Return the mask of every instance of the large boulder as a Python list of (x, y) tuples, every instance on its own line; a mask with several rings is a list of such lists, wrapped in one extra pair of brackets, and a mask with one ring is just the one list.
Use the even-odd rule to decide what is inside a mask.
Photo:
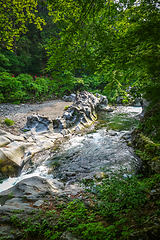
[(58, 133), (54, 133), (49, 131), (45, 132), (40, 132), (32, 131), (35, 130), (36, 129), (32, 129), (32, 130), (23, 134), (19, 136), (16, 136), (12, 134), (6, 132), (2, 130), (0, 130), (0, 180), (6, 178), (10, 176), (17, 176), (20, 170), (24, 165), (34, 154), (44, 150), (47, 149), (51, 148), (54, 144), (55, 140), (58, 138), (62, 138), (62, 134)]
[(56, 132), (64, 132), (63, 129), (79, 130), (87, 126), (91, 125), (96, 118), (97, 115), (96, 115), (98, 111), (107, 110), (108, 101), (106, 96), (101, 95), (97, 93), (96, 96), (91, 93), (84, 91), (77, 94), (78, 95), (72, 94), (69, 96), (65, 96), (62, 98), (66, 101), (74, 101), (74, 103), (65, 111), (61, 117), (60, 116), (55, 119), (52, 120), (47, 117), (38, 115), (32, 115), (27, 118), (27, 122), (25, 128), (26, 130), (30, 130), (33, 129), (37, 132), (40, 132), (48, 130)]
[(70, 128), (73, 130), (79, 130), (87, 126), (91, 125), (94, 120), (95, 120), (97, 116), (97, 112), (101, 110), (107, 110), (108, 101), (106, 97), (97, 93), (95, 97), (92, 93), (91, 93), (84, 91), (82, 92), (77, 94), (74, 103), (66, 110), (62, 116), (57, 118), (53, 120), (53, 128), (61, 130), (66, 128)]

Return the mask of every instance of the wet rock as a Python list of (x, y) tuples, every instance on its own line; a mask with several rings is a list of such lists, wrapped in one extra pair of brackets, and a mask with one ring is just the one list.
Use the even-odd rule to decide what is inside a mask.
[(122, 104), (124, 99), (123, 97), (119, 96), (118, 96), (116, 100), (117, 104)]
[[(134, 151), (131, 151), (131, 147), (128, 147), (122, 137), (124, 134), (124, 132), (109, 131), (104, 133), (103, 130), (99, 130), (95, 133), (87, 134), (87, 136), (76, 136), (70, 139), (69, 141), (62, 145), (60, 151), (56, 155), (56, 159), (59, 159), (57, 168), (52, 170), (53, 176), (56, 178), (62, 179), (68, 182), (75, 182), (80, 180), (78, 179), (92, 179), (104, 168), (109, 171), (111, 170), (116, 171), (122, 167), (123, 168), (130, 172), (138, 172), (141, 167), (142, 163), (140, 159), (134, 154)], [(50, 162), (55, 161), (55, 157), (50, 159)]]
[(135, 98), (131, 105), (137, 107), (141, 107), (141, 98)]
[(113, 112), (113, 109), (111, 108), (107, 108), (107, 112)]

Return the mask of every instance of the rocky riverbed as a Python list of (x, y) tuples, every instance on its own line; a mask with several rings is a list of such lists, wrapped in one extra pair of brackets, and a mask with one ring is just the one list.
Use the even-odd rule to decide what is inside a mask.
[[(16, 143), (15, 149), (19, 149), (19, 144), (23, 142), (23, 150), (28, 148), (27, 152), (21, 151), (19, 158), (29, 157), (21, 170), (21, 175), (17, 178), (10, 178), (4, 181), (1, 185), (1, 202), (0, 213), (6, 217), (0, 219), (1, 226), (0, 229), (3, 233), (2, 236), (9, 236), (13, 239), (21, 239), (22, 236), (20, 230), (10, 227), (10, 218), (13, 214), (13, 211), (22, 211), (20, 218), (23, 219), (27, 218), (33, 210), (44, 209), (50, 210), (55, 204), (66, 204), (74, 198), (83, 199), (82, 192), (85, 190), (77, 184), (80, 179), (102, 179), (105, 175), (106, 170), (111, 170), (116, 171), (121, 168), (124, 170), (124, 177), (130, 174), (134, 174), (138, 172), (141, 166), (141, 162), (134, 153), (133, 149), (130, 147), (131, 135), (127, 124), (124, 120), (119, 122), (119, 126), (125, 125), (121, 128), (115, 125), (114, 130), (110, 127), (114, 121), (114, 116), (118, 119), (125, 113), (127, 119), (136, 120), (142, 108), (124, 107), (122, 106), (117, 108), (113, 111), (107, 106), (108, 102), (103, 96), (94, 96), (83, 91), (82, 97), (78, 96), (77, 100), (61, 117), (55, 118), (59, 127), (56, 127), (56, 132), (50, 128), (46, 131), (42, 132), (36, 132), (37, 125), (42, 122), (35, 120), (35, 113), (32, 120), (28, 125), (31, 129), (29, 132), (16, 136), (1, 130), (1, 138), (9, 140), (5, 152), (3, 146), (1, 149), (2, 152), (7, 153), (7, 148)], [(106, 111), (105, 113), (99, 115), (97, 122), (89, 127), (90, 121), (95, 121), (98, 108)], [(30, 113), (26, 111), (23, 104), (19, 109), (19, 112), (27, 116)], [(62, 132), (67, 124), (74, 127), (66, 134)], [(82, 131), (76, 131), (76, 125), (77, 122), (79, 129), (87, 125), (87, 129)], [(18, 121), (12, 117), (15, 115), (7, 115), (6, 111), (4, 116), (12, 119)], [(69, 105), (69, 103), (59, 101), (61, 106)], [(46, 107), (52, 108), (52, 114), (55, 114), (54, 107), (48, 106), (48, 102)], [(11, 230), (15, 234), (8, 235)], [(14, 128), (12, 130), (19, 134), (18, 129), (16, 132)], [(42, 111), (39, 107), (39, 113), (43, 113)], [(46, 111), (44, 105), (43, 112)], [(106, 109), (110, 109), (108, 114)], [(55, 126), (54, 120), (52, 125)]]
[[(5, 103), (0, 103), (0, 129), (11, 133), (15, 135), (19, 135), (23, 133), (23, 129), (27, 121), (27, 117), (31, 115), (36, 114), (47, 116), (52, 119), (53, 119), (59, 116), (62, 116), (65, 110), (64, 108), (72, 104), (72, 102), (64, 101), (60, 99), (56, 99), (58, 100), (53, 100), (41, 102), (33, 103), (26, 103), (15, 105), (17, 104)], [(6, 119), (6, 118), (10, 119), (14, 121), (14, 125), (9, 127), (7, 127), (4, 123), (4, 119)]]

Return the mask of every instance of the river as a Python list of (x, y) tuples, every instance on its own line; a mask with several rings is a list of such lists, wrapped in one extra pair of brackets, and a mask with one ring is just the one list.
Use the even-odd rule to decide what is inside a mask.
[(9, 178), (0, 185), (0, 191), (6, 190), (23, 179), (32, 177), (33, 176), (38, 176), (45, 178), (51, 182), (55, 179), (66, 186), (74, 183), (82, 179), (102, 178), (104, 173), (121, 169), (123, 170), (124, 176), (127, 174), (134, 174), (138, 172), (141, 166), (141, 161), (138, 159), (130, 145), (131, 137), (131, 132), (137, 125), (139, 121), (138, 115), (142, 112), (142, 107), (121, 106), (117, 106), (114, 111), (109, 113), (105, 112), (99, 112), (97, 122), (88, 129), (64, 139), (61, 144), (58, 144), (57, 149), (47, 150), (34, 156), (30, 162), (25, 165), (18, 177)]

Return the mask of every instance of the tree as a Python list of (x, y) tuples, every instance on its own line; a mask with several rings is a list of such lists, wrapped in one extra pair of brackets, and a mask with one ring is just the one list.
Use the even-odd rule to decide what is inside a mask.
[[(144, 0), (140, 2), (123, 0), (117, 2), (113, 1), (97, 0), (62, 0), (56, 1), (50, 0), (42, 1), (46, 6), (58, 29), (50, 40), (48, 46), (48, 53), (49, 57), (48, 66), (48, 70), (56, 74), (63, 73), (65, 70), (75, 72), (80, 69), (84, 71), (97, 72), (106, 76), (106, 82), (118, 80), (123, 84), (126, 83), (137, 82), (139, 87), (141, 84), (145, 90), (152, 85), (155, 89), (159, 89), (159, 66), (160, 58), (159, 41), (160, 33), (159, 29), (160, 21), (158, 0)], [(37, 4), (36, 0), (20, 1), (7, 0), (6, 2), (0, 2), (0, 12), (2, 16), (0, 23), (0, 27), (2, 34), (3, 40), (10, 49), (15, 42), (19, 37), (21, 32), (27, 32), (26, 23), (28, 21), (35, 22), (40, 29), (40, 22), (44, 21), (35, 15)], [(119, 77), (116, 80), (115, 76)]]
[(42, 18), (38, 17), (37, 18), (35, 14), (37, 11), (37, 6), (38, 4), (36, 0), (4, 0), (6, 1), (1, 0), (0, 3), (0, 39), (1, 45), (6, 45), (6, 47), (10, 50), (12, 50), (14, 45), (15, 49), (14, 49), (16, 52), (16, 41), (20, 38), (20, 34), (22, 33), (26, 33), (27, 31), (27, 27), (26, 25), (28, 22), (31, 23), (33, 22), (37, 27), (37, 28), (42, 30), (42, 24), (45, 24), (45, 22)]
[[(160, 90), (159, 84), (160, 68), (160, 49), (159, 45), (160, 33), (159, 29), (160, 23), (160, 13), (158, 1), (150, 1), (148, 0), (139, 2), (139, 4), (134, 4), (134, 1), (121, 1), (117, 3), (113, 2), (99, 1), (74, 1), (74, 4), (70, 3), (66, 4), (64, 0), (62, 0), (63, 6), (60, 12), (60, 5), (57, 11), (51, 11), (53, 15), (56, 14), (54, 21), (62, 26), (63, 26), (58, 39), (52, 38), (49, 43), (48, 52), (51, 55), (48, 63), (48, 69), (54, 72), (60, 69), (66, 69), (74, 72), (76, 68), (81, 66), (82, 64), (99, 72), (107, 75), (107, 81), (113, 78), (114, 71), (119, 72), (124, 72), (123, 76), (127, 76), (119, 80), (124, 83), (128, 82), (129, 84), (134, 80), (137, 85), (142, 87), (148, 94), (151, 86)], [(160, 97), (157, 93), (156, 96)]]

